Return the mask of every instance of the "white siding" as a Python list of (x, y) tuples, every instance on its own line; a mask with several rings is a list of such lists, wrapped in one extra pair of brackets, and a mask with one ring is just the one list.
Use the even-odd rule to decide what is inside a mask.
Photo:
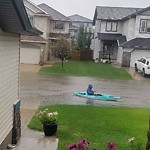
[(14, 34), (10, 34), (4, 33), (1, 31), (0, 32), (0, 134), (0, 144), (1, 144), (11, 130), (12, 129), (13, 117), (13, 105), (16, 101), (18, 99), (19, 83), (19, 76), (18, 72), (19, 60), (19, 36)]
[(127, 41), (131, 40), (132, 39), (136, 37), (134, 37), (135, 35), (135, 27), (136, 19), (135, 18), (131, 18), (129, 19), (124, 22), (123, 23), (123, 35), (126, 35)]

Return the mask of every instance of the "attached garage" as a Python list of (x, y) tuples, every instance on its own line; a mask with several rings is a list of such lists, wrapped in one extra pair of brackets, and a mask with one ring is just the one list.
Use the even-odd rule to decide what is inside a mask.
[(117, 56), (122, 58), (120, 59), (121, 58), (117, 58), (117, 60), (120, 60), (122, 66), (130, 67), (134, 67), (134, 65), (135, 61), (141, 58), (142, 57), (150, 57), (150, 38), (135, 38), (120, 45), (121, 48), (122, 46), (123, 51), (122, 56), (120, 55)]
[(46, 53), (45, 49), (46, 49), (47, 42), (43, 37), (39, 36), (33, 36), (25, 35), (21, 35), (21, 40), (20, 57), (20, 63), (29, 64), (40, 64), (44, 63), (44, 53)]
[(142, 57), (150, 57), (150, 49), (148, 50), (142, 50), (138, 49), (140, 50), (136, 49), (131, 53), (131, 56), (130, 67), (134, 67), (134, 65), (135, 61), (141, 58)]
[(20, 63), (29, 64), (39, 64), (40, 60), (41, 47), (37, 45), (28, 43), (23, 43), (21, 44), (20, 55)]

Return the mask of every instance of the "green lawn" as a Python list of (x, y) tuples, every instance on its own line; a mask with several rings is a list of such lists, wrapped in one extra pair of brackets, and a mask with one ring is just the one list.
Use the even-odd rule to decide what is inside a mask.
[[(48, 107), (50, 111), (55, 111), (59, 112), (58, 119), (59, 124), (57, 134), (59, 141), (58, 150), (66, 150), (66, 146), (70, 143), (74, 143), (78, 140), (83, 139), (87, 139), (90, 143), (89, 150), (93, 150), (93, 148), (97, 148), (97, 150), (106, 150), (107, 144), (110, 141), (115, 141), (118, 150), (130, 150), (129, 146), (128, 139), (134, 136), (138, 143), (142, 143), (142, 149), (140, 150), (145, 150), (145, 145), (147, 141), (147, 132), (149, 120), (150, 109), (146, 108), (138, 108), (116, 107), (100, 107), (92, 106), (70, 105), (52, 105)], [(33, 129), (42, 130), (42, 124), (36, 119), (35, 115), (30, 122), (28, 126)], [(40, 109), (44, 109), (44, 106), (41, 106)]]
[(128, 73), (128, 72), (121, 68), (115, 68), (110, 64), (96, 63), (92, 61), (71, 61), (64, 63), (64, 67), (62, 69), (62, 64), (60, 63), (56, 63), (51, 67), (42, 67), (40, 71), (40, 74), (56, 75), (73, 76), (82, 76), (95, 77), (109, 79), (116, 79), (129, 80), (133, 78)]

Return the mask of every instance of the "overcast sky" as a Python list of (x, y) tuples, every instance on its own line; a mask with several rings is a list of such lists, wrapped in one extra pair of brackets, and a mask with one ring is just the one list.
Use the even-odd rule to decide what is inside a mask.
[(72, 15), (77, 14), (90, 19), (93, 19), (94, 14), (96, 6), (105, 6), (122, 7), (131, 7), (142, 8), (150, 6), (150, 0), (29, 0), (36, 4), (39, 4), (44, 3), (48, 5), (66, 16), (68, 16)]

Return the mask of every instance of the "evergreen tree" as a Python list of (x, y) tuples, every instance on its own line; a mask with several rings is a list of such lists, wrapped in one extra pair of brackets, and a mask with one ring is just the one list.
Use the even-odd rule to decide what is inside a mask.
[(90, 49), (91, 39), (91, 34), (87, 33), (87, 31), (88, 30), (84, 29), (84, 26), (80, 26), (79, 31), (77, 38), (76, 48), (79, 50), (84, 50), (88, 48), (89, 49)]

